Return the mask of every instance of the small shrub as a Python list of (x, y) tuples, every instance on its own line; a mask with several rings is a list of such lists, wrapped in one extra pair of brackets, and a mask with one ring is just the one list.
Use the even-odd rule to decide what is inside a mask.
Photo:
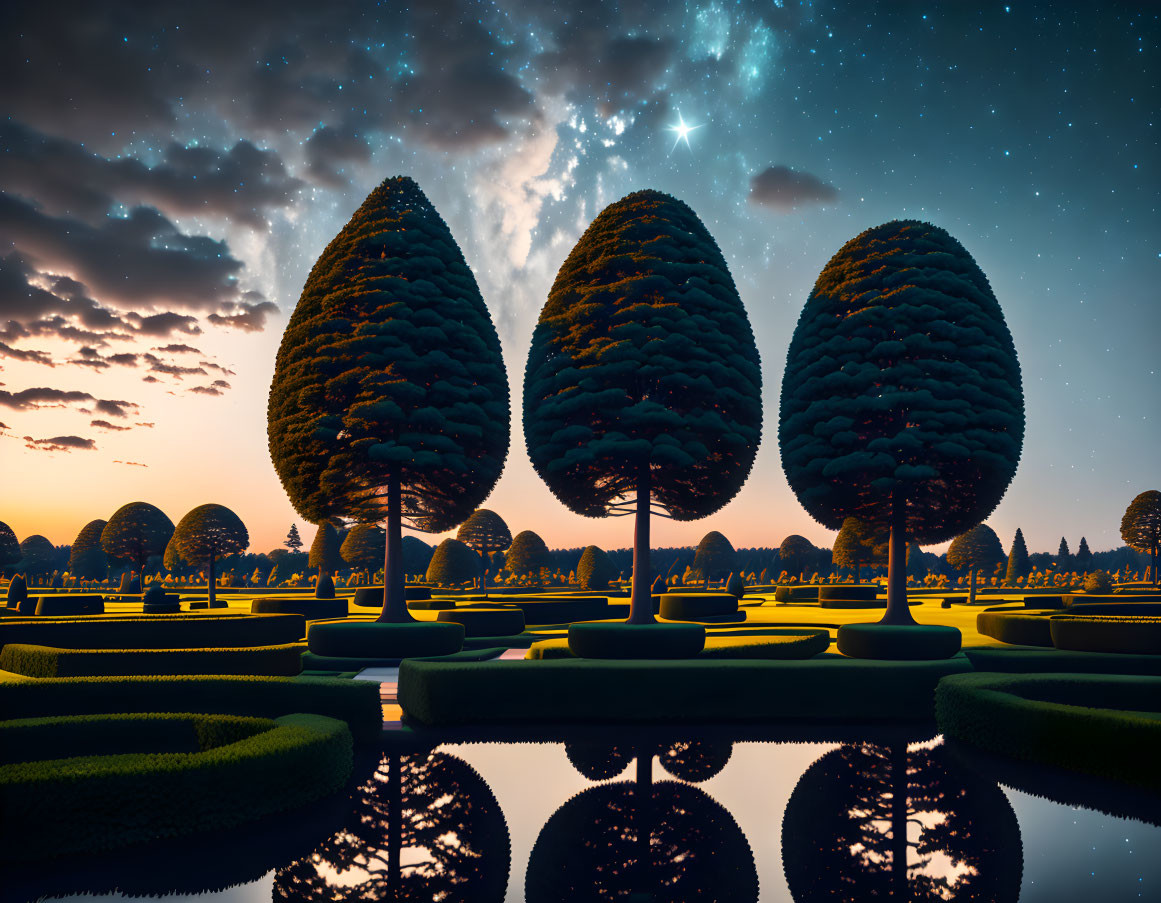
[(1100, 570), (1089, 573), (1085, 580), (1083, 587), (1085, 593), (1100, 594), (1107, 594), (1113, 591), (1113, 580), (1107, 571)]

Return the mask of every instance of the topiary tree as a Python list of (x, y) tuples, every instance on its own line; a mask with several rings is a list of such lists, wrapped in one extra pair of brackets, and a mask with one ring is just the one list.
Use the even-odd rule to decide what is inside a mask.
[(308, 566), (317, 569), (319, 581), (343, 567), (344, 561), (341, 552), (342, 545), (346, 535), (346, 530), (341, 532), (329, 521), (319, 525), (309, 551)]
[(652, 623), (649, 525), (651, 512), (683, 521), (711, 515), (737, 494), (749, 473), (761, 439), (761, 366), (749, 321), (725, 261), (710, 233), (687, 204), (657, 191), (639, 191), (609, 206), (593, 221), (562, 265), (534, 331), (524, 381), (524, 431), (532, 466), (567, 508), (588, 517), (635, 515), (633, 573), (629, 623)]
[(347, 534), (340, 548), (341, 558), (353, 569), (363, 570), (369, 578), (371, 573), (384, 558), (386, 542), (386, 533), (383, 529), (371, 524), (360, 524), (352, 528)]
[(797, 534), (793, 534), (786, 537), (779, 546), (779, 557), (791, 574), (797, 571), (800, 581), (809, 562), (818, 551), (809, 540)]
[(1004, 560), (1003, 550), (998, 537), (990, 527), (980, 524), (954, 539), (948, 548), (947, 557), (948, 563), (958, 570), (968, 569), (969, 573), (969, 604), (974, 604), (976, 572), (981, 569), (988, 571)]
[(1062, 537), (1059, 545), (1055, 563), (1057, 571), (1061, 573), (1071, 570), (1072, 558), (1066, 539)]
[(915, 624), (906, 601), (905, 552), (908, 539), (923, 544), (944, 541), (981, 522), (994, 510), (1015, 473), (1023, 442), (1024, 416), (1020, 371), (1012, 338), (987, 280), (969, 253), (943, 229), (916, 221), (895, 221), (870, 229), (848, 242), (824, 267), (804, 308), (789, 347), (781, 397), (779, 435), (784, 471), (800, 502), (813, 517), (830, 529), (838, 529), (846, 517), (856, 517), (889, 532), (888, 602), (882, 623)]
[[(856, 583), (861, 583), (861, 567), (866, 566), (881, 566), (886, 564), (888, 548), (887, 538), (880, 530), (877, 534), (872, 527), (855, 517), (849, 517), (844, 520), (834, 544), (832, 552), (834, 566), (855, 571)], [(788, 537), (788, 539), (802, 539), (802, 537)]]
[(54, 546), (47, 538), (41, 535), (33, 535), (25, 538), (20, 544), (21, 558), (21, 567), (26, 575), (44, 576), (52, 571), (56, 555)]
[(232, 510), (224, 506), (212, 503), (198, 506), (186, 514), (177, 525), (173, 535), (173, 546), (183, 559), (196, 565), (204, 562), (207, 570), (209, 608), (216, 607), (216, 586), (215, 563), (218, 558), (242, 552), (250, 545), (248, 533), (242, 521)]
[(1077, 571), (1083, 574), (1088, 572), (1091, 567), (1093, 557), (1088, 545), (1086, 537), (1082, 536), (1076, 553), (1074, 557), (1074, 566)]
[(539, 576), (542, 570), (552, 567), (552, 562), (546, 545), (540, 536), (531, 530), (517, 534), (505, 555), (505, 568), (511, 573), (518, 576), (534, 575)]
[(512, 543), (512, 537), (508, 526), (500, 516), (487, 509), (478, 509), (460, 526), (456, 538), (481, 555), (482, 563), (481, 583), (486, 597), (487, 593), (487, 579), (491, 566), (490, 556), (494, 552), (506, 550)]
[(606, 590), (610, 581), (618, 577), (618, 572), (606, 552), (594, 545), (589, 545), (582, 551), (576, 571), (578, 583), (582, 589), (591, 590)]
[(291, 502), (304, 518), (317, 524), (336, 516), (386, 525), (384, 606), (380, 621), (407, 621), (401, 531), (403, 523), (425, 532), (443, 532), (462, 522), (489, 494), (502, 470), (509, 443), (509, 390), (498, 337), (473, 276), (447, 226), (413, 180), (401, 177), (384, 180), (368, 197), (315, 263), (285, 333), (277, 356), (268, 409), (270, 455)]
[(1150, 574), (1153, 584), (1158, 584), (1157, 562), (1158, 551), (1161, 546), (1161, 491), (1151, 489), (1136, 496), (1127, 508), (1121, 522), (1121, 537), (1126, 544), (1137, 551), (1150, 555)]
[(1107, 571), (1101, 570), (1096, 570), (1087, 574), (1083, 585), (1084, 592), (1090, 594), (1107, 594), (1112, 592), (1114, 586), (1112, 577)]
[(745, 581), (739, 573), (735, 573), (730, 576), (726, 586), (726, 592), (740, 599), (745, 593)]
[(416, 537), (410, 536), (404, 536), (402, 540), (403, 552), (403, 565), (405, 574), (421, 575), (425, 573), (433, 555), (434, 548)]
[(1015, 586), (1020, 578), (1027, 577), (1031, 571), (1028, 550), (1021, 529), (1017, 528), (1008, 557), (1005, 582), (1009, 586)]
[(26, 582), (23, 576), (16, 574), (10, 579), (6, 593), (6, 607), (10, 609), (18, 609), (21, 604), (27, 601), (28, 597), (27, 586)]
[(14, 532), (7, 524), (0, 522), (0, 575), (7, 569), (18, 565), (21, 559), (20, 547)]
[(724, 579), (734, 570), (737, 558), (736, 551), (728, 539), (721, 532), (711, 531), (702, 538), (696, 550), (692, 567), (693, 575), (707, 585), (710, 580)]
[(174, 532), (173, 522), (159, 509), (152, 505), (142, 502), (133, 502), (120, 507), (107, 522), (101, 534), (101, 547), (108, 556), (127, 560), (133, 564), (139, 574), (144, 573), (147, 559), (154, 555), (162, 556)]
[(449, 538), (441, 542), (435, 549), (425, 575), (426, 582), (441, 585), (457, 585), (476, 580), (482, 571), (480, 556), (466, 544), (456, 539)]
[(78, 534), (71, 547), (67, 569), (72, 576), (84, 579), (100, 579), (107, 575), (108, 565), (107, 557), (101, 546), (101, 534), (107, 522), (98, 518), (86, 524)]

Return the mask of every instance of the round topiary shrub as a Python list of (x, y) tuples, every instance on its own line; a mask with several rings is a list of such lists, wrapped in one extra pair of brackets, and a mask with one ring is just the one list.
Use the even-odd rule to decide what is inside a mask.
[(1112, 579), (1108, 572), (1101, 570), (1089, 573), (1085, 579), (1083, 587), (1085, 593), (1098, 594), (1108, 594), (1112, 592), (1114, 584)]
[(143, 614), (171, 614), (180, 612), (180, 597), (176, 594), (166, 593), (160, 583), (152, 583), (143, 595)]
[(372, 621), (326, 621), (309, 624), (307, 632), (308, 651), (320, 656), (395, 659), (444, 655), (460, 651), (465, 634), (464, 627), (459, 624), (428, 622), (396, 623)]
[(729, 593), (666, 593), (661, 596), (660, 617), (669, 620), (686, 620), (697, 621), (706, 618), (714, 618), (732, 615), (738, 613), (738, 597)]
[(956, 628), (944, 625), (893, 625), (878, 623), (843, 624), (838, 630), (837, 639), (838, 650), (843, 654), (855, 658), (893, 660), (931, 660), (948, 658), (960, 651), (962, 638), (960, 631)]
[(621, 622), (581, 622), (569, 625), (568, 642), (570, 650), (579, 657), (599, 659), (679, 659), (696, 657), (705, 646), (705, 629), (697, 624), (654, 624), (640, 625)]
[(514, 636), (523, 632), (525, 625), (524, 612), (518, 608), (465, 608), (438, 611), (437, 622), (458, 624), (463, 626), (467, 637)]

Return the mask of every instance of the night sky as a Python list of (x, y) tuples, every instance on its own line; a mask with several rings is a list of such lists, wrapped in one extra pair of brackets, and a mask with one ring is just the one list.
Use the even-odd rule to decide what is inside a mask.
[[(774, 427), (789, 336), (819, 271), (847, 239), (890, 218), (928, 219), (960, 239), (988, 276), (1013, 334), (1023, 373), (1028, 423), (1021, 467), (991, 523), (1006, 546), (1020, 525), (1032, 551), (1055, 551), (1061, 535), (1099, 550), (1119, 546), (1119, 518), (1134, 495), (1158, 485), (1161, 241), (1157, 6), (1146, 4), (697, 2), (604, 4), (426, 2), (422, 4), (291, 2), (5, 4), (0, 26), (0, 457), (4, 486), (0, 517), (18, 533), (69, 543), (83, 524), (137, 498), (160, 506), (174, 519), (210, 500), (230, 505), (249, 526), (256, 550), (277, 546), (295, 519), (266, 454), (265, 407), (276, 347), (313, 261), (378, 181), (398, 173), (414, 177), (447, 221), (475, 274), (501, 336), (516, 403), (532, 328), (560, 263), (597, 212), (630, 191), (650, 187), (674, 194), (694, 208), (722, 248), (750, 316), (763, 362), (766, 437), (746, 488), (720, 513), (693, 524), (656, 523), (654, 545), (691, 544), (715, 528), (739, 546), (776, 545), (792, 531), (828, 547), (834, 539), (800, 508), (782, 476)], [(487, 503), (516, 530), (536, 529), (552, 547), (632, 544), (627, 520), (583, 520), (557, 504), (529, 466), (514, 410), (515, 435), (504, 477)]]

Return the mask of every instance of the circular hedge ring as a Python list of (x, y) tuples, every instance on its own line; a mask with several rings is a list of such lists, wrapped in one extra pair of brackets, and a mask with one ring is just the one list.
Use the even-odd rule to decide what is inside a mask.
[(524, 612), (518, 608), (464, 608), (438, 611), (437, 622), (458, 624), (463, 626), (467, 637), (515, 636), (523, 632), (525, 627)]
[(1092, 652), (1149, 655), (1161, 655), (1161, 617), (1097, 616), (1077, 616), (1066, 615), (1052, 618), (1049, 624), (1053, 644), (1059, 649)]
[(944, 625), (924, 625), (908, 626), (888, 625), (877, 623), (857, 623), (840, 626), (837, 635), (837, 645), (840, 652), (853, 658), (899, 660), (932, 660), (949, 658), (960, 650), (962, 636), (957, 628)]
[(1012, 676), (992, 673), (969, 673), (945, 677), (936, 687), (936, 719), (944, 735), (978, 748), (1020, 760), (1050, 765), (1127, 783), (1156, 792), (1161, 790), (1161, 772), (1156, 768), (1161, 752), (1161, 676), (1056, 674)]
[(332, 622), (314, 622), (309, 625), (307, 639), (310, 652), (321, 656), (389, 659), (446, 655), (460, 651), (465, 633), (463, 625), (437, 622), (393, 623), (370, 621), (336, 621)]
[[(232, 826), (315, 800), (341, 787), (352, 768), (352, 736), (346, 723), (326, 716), (297, 714), (271, 719), (189, 714), (142, 714), (56, 717), (12, 720), (0, 726), (0, 745), (7, 749), (45, 756), (53, 748), (81, 755), (0, 765), (0, 860), (25, 861), (99, 852), (143, 842)], [(120, 728), (110, 735), (110, 723)]]
[(671, 659), (694, 658), (704, 649), (706, 633), (703, 626), (691, 624), (661, 624), (637, 625), (620, 622), (582, 622), (569, 625), (568, 641), (569, 649), (579, 657), (602, 659)]
[(1053, 643), (1049, 625), (1049, 618), (1056, 616), (1051, 613), (1015, 611), (998, 612), (985, 611), (978, 614), (976, 620), (977, 630), (980, 634), (991, 637), (1007, 644), (1052, 647)]

